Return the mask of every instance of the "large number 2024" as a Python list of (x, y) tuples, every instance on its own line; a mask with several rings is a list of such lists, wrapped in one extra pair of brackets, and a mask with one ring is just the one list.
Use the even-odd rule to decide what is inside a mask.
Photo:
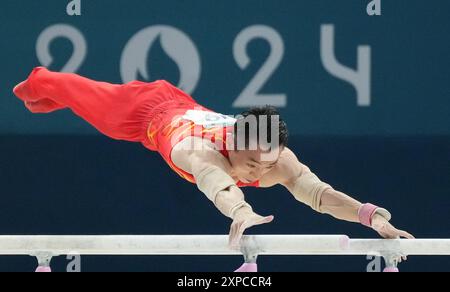
[[(194, 91), (200, 78), (201, 71), (200, 58), (197, 50), (191, 39), (181, 31), (173, 27), (160, 25), (146, 28), (137, 33), (126, 45), (121, 58), (121, 74), (123, 82), (133, 81), (138, 78), (139, 73), (146, 78), (150, 80), (150, 75), (147, 70), (147, 61), (148, 53), (154, 41), (160, 37), (162, 47), (178, 66), (180, 70), (180, 82), (178, 86), (190, 94)], [(283, 39), (277, 31), (270, 27), (263, 25), (257, 25), (246, 28), (237, 35), (233, 47), (233, 54), (236, 62), (243, 71), (250, 65), (251, 61), (247, 53), (247, 46), (256, 39), (262, 39), (267, 41), (271, 49), (268, 59), (233, 103), (234, 107), (240, 108), (264, 105), (268, 104), (279, 107), (285, 107), (287, 103), (287, 94), (263, 94), (259, 93), (280, 65), (285, 51)], [(74, 48), (72, 55), (60, 72), (77, 72), (83, 63), (87, 54), (87, 42), (82, 33), (72, 26), (64, 24), (56, 24), (45, 29), (39, 36), (36, 46), (37, 57), (43, 66), (51, 66), (53, 58), (50, 52), (50, 45), (56, 38), (66, 38), (71, 42)]]

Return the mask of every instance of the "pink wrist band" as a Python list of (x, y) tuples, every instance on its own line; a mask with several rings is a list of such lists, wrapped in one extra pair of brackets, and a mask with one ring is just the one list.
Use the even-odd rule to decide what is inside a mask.
[(360, 223), (368, 227), (372, 227), (372, 219), (377, 210), (380, 209), (379, 207), (372, 204), (367, 203), (367, 204), (362, 205), (358, 212)]

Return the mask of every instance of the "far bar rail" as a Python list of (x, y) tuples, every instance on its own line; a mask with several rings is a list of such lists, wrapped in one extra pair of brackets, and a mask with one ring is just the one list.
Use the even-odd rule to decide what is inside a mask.
[(351, 239), (344, 235), (251, 235), (243, 237), (240, 251), (232, 250), (228, 247), (228, 236), (224, 235), (157, 235), (97, 236), (0, 236), (0, 256), (9, 255), (29, 255), (37, 258), (39, 266), (36, 272), (51, 272), (50, 263), (53, 256), (77, 254), (82, 255), (128, 255), (133, 256), (148, 255), (243, 255), (246, 263), (235, 272), (258, 272), (258, 267), (256, 262), (259, 255), (328, 255), (332, 256), (357, 255), (371, 255), (383, 257), (386, 262), (386, 272), (398, 272), (397, 259), (402, 256), (425, 255), (433, 255), (450, 256), (450, 239), (399, 239), (395, 240), (373, 239)]

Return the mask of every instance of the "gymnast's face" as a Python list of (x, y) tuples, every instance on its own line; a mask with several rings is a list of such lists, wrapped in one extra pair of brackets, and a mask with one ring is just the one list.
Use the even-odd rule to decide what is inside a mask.
[(243, 183), (252, 183), (257, 181), (261, 179), (264, 175), (268, 173), (275, 167), (278, 162), (283, 147), (280, 147), (268, 152), (260, 150), (241, 150), (229, 151), (229, 161), (232, 167), (234, 175)]

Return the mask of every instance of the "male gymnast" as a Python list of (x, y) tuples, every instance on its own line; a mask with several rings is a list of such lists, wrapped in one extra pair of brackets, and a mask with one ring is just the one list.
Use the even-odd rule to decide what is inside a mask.
[[(387, 210), (372, 204), (363, 204), (323, 182), (287, 147), (288, 137), (287, 125), (279, 116), (275, 108), (267, 106), (248, 110), (236, 119), (216, 113), (200, 105), (190, 96), (164, 80), (149, 83), (136, 81), (120, 85), (94, 81), (75, 74), (52, 72), (43, 67), (36, 67), (27, 79), (14, 88), (14, 94), (25, 103), (26, 108), (33, 113), (47, 113), (64, 109), (70, 109), (105, 135), (115, 139), (141, 143), (150, 150), (159, 152), (168, 165), (185, 180), (195, 184), (223, 215), (232, 219), (229, 235), (230, 248), (237, 249), (245, 230), (253, 226), (272, 222), (274, 216), (262, 216), (256, 213), (245, 200), (242, 187), (269, 188), (276, 185), (283, 185), (298, 200), (320, 213), (328, 214), (338, 219), (362, 224), (375, 230), (384, 238), (393, 239), (402, 237), (412, 239), (412, 235), (396, 228), (389, 223), (391, 215)], [(252, 127), (250, 121), (254, 121), (257, 127)], [(270, 133), (277, 133), (272, 138)]]

